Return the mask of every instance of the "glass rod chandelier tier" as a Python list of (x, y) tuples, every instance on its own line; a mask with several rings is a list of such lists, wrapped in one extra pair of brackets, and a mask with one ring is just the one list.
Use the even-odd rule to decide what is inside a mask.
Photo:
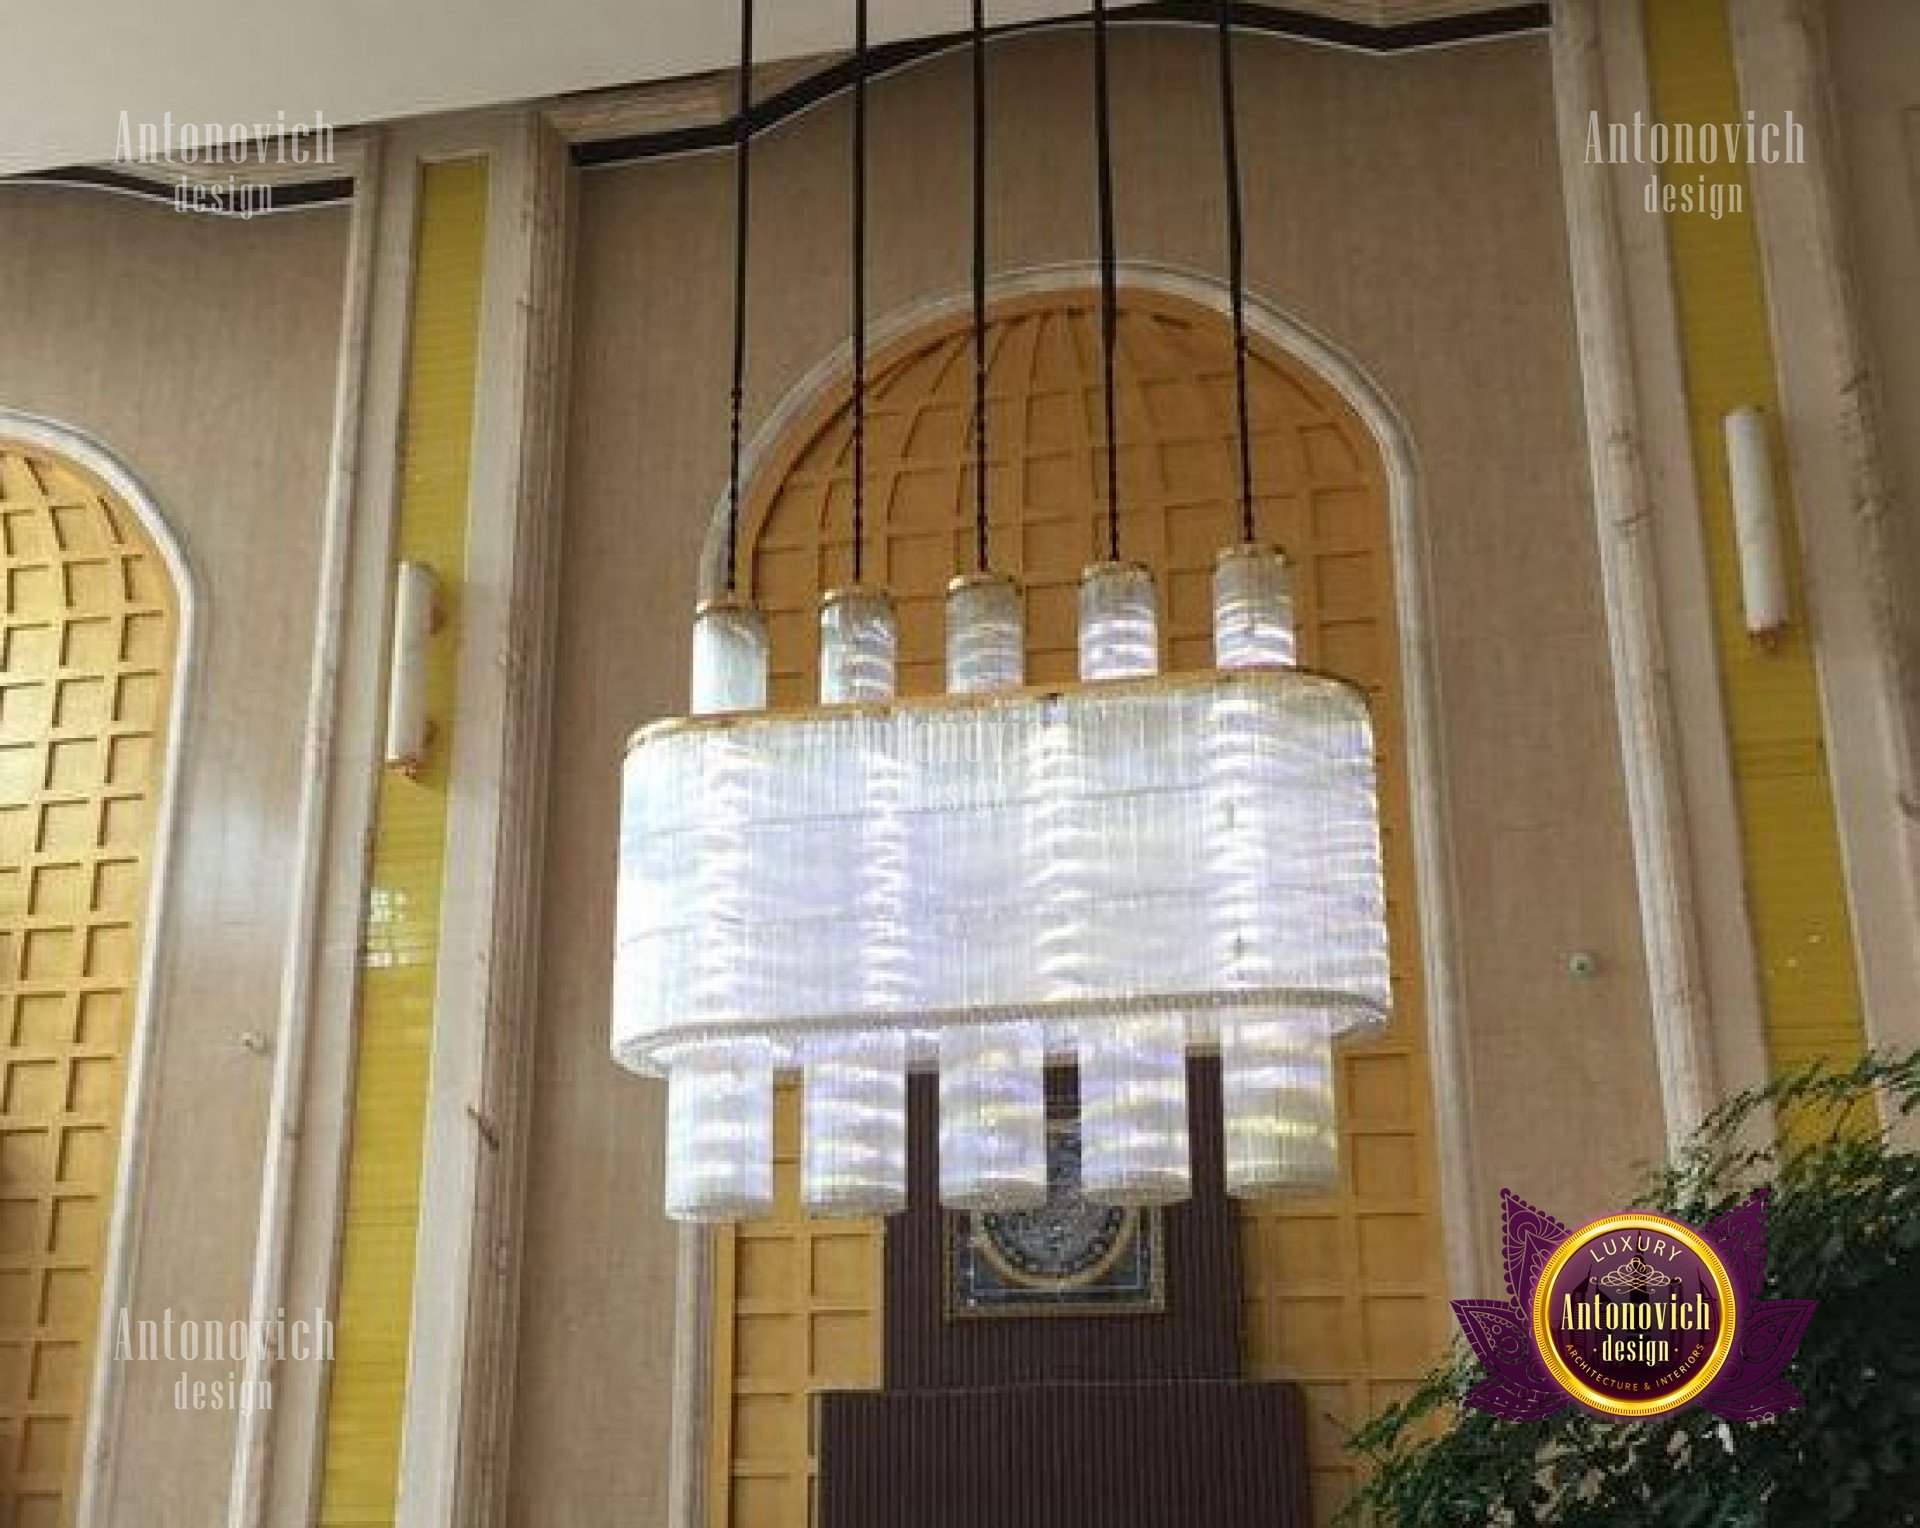
[[(1205, 1051), (1222, 1057), (1229, 1188), (1247, 1194), (1324, 1181), (1333, 1161), (1331, 1042), (1386, 1018), (1389, 985), (1371, 725), (1363, 695), (1343, 682), (1287, 666), (1291, 629), (1270, 620), (1266, 654), (1248, 637), (1246, 549), (1233, 549), (1218, 569), (1220, 631), (1241, 666), (1193, 674), (1095, 679), (1058, 689), (996, 688), (926, 699), (891, 700), (891, 613), (883, 597), (829, 598), (822, 641), (862, 649), (859, 661), (823, 661), (822, 672), (865, 676), (837, 701), (799, 712), (746, 711), (658, 723), (635, 736), (624, 769), (613, 1049), (623, 1065), (669, 1079), (669, 1205), (683, 1219), (733, 1219), (769, 1208), (772, 1090), (777, 1074), (803, 1076), (803, 1185), (810, 1211), (871, 1214), (905, 1202), (905, 1072), (939, 1070), (942, 1109), (969, 1111), (981, 1166), (947, 1162), (955, 1138), (943, 1129), (942, 1196), (967, 1205), (1019, 1202), (1045, 1186), (1034, 1168), (1047, 1062), (1080, 1066), (1087, 1193), (1113, 1203), (1165, 1202), (1187, 1193), (1186, 1056)], [(1141, 644), (1137, 607), (1110, 632), (1120, 670), (1133, 673)]]
[(724, 589), (695, 613), (691, 714), (638, 732), (623, 763), (612, 1030), (615, 1060), (668, 1082), (666, 1211), (682, 1221), (747, 1219), (774, 1211), (774, 1096), (781, 1078), (801, 1083), (800, 1208), (810, 1215), (888, 1215), (907, 1204), (908, 1075), (937, 1073), (939, 1197), (955, 1209), (1027, 1209), (1047, 1202), (1047, 1068), (1077, 1070), (1082, 1193), (1099, 1203), (1173, 1203), (1192, 1192), (1187, 1066), (1194, 1054), (1219, 1058), (1226, 1189), (1241, 1196), (1326, 1188), (1337, 1174), (1335, 1041), (1386, 1022), (1390, 984), (1372, 729), (1364, 695), (1345, 682), (1299, 668), (1287, 559), (1257, 538), (1229, 4), (1217, 6), (1235, 368), (1241, 541), (1221, 551), (1213, 575), (1214, 670), (1162, 675), (1159, 596), (1150, 570), (1123, 557), (1114, 378), (1117, 324), (1105, 4), (1092, 10), (1101, 258), (1105, 557), (1080, 578), (1077, 684), (1027, 686), (1023, 591), (989, 562), (985, 15), (973, 0), (974, 565), (946, 590), (946, 696), (899, 699), (900, 632), (891, 593), (864, 583), (867, 0), (855, 0), (852, 165), (852, 582), (821, 600), (818, 706), (770, 712), (768, 624), (739, 589), (740, 440), (745, 365), (753, 6), (746, 0), (738, 77), (734, 343)]

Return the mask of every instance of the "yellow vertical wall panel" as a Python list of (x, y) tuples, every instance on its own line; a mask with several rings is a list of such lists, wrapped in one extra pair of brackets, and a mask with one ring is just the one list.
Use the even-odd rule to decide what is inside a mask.
[(72, 1520), (89, 1401), (104, 1254), (114, 1199), (127, 1050), (132, 1038), (177, 640), (177, 600), (162, 558), (130, 509), (77, 469), (42, 451), (11, 448), (0, 439), (0, 1522), (12, 1528), (61, 1528)]
[(465, 566), (470, 468), (488, 194), (487, 161), (467, 159), (423, 168), (405, 394), (397, 556), (429, 564), (440, 577), (445, 623), (430, 644), (427, 698), (438, 731), (418, 779), (385, 773), (378, 792), (362, 969), (343, 1251), (320, 1518), (325, 1528), (372, 1528), (393, 1523), (397, 1498), (439, 935), (462, 570)]
[[(1779, 405), (1763, 274), (1746, 167), (1722, 159), (1714, 165), (1669, 165), (1675, 184), (1699, 177), (1739, 191), (1722, 193), (1725, 216), (1676, 210), (1667, 217), (1690, 425), (1706, 538), (1714, 624), (1741, 823), (1748, 909), (1758, 949), (1771, 1065), (1781, 1072), (1824, 1057), (1851, 1058), (1865, 1045), (1861, 996), (1801, 573), (1796, 517), (1780, 431), (1773, 429), (1785, 549), (1795, 601), (1794, 620), (1777, 651), (1759, 649), (1746, 634), (1723, 436), (1723, 417), (1738, 406), (1759, 405), (1777, 422)], [(1654, 107), (1665, 123), (1744, 123), (1725, 0), (1655, 0), (1644, 7)]]

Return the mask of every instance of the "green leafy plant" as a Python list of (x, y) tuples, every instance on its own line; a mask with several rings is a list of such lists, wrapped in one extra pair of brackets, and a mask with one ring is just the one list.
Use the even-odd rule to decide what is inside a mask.
[(1338, 1516), (1343, 1528), (1430, 1528), (1660, 1525), (1664, 1528), (1881, 1528), (1920, 1523), (1920, 1153), (1902, 1148), (1881, 1116), (1911, 1125), (1920, 1108), (1920, 1051), (1901, 1060), (1871, 1055), (1845, 1071), (1814, 1067), (1729, 1099), (1650, 1182), (1638, 1203), (1702, 1225), (1770, 1183), (1767, 1298), (1809, 1298), (1821, 1302), (1786, 1377), (1804, 1393), (1806, 1407), (1757, 1424), (1730, 1424), (1695, 1408), (1649, 1422), (1612, 1422), (1575, 1409), (1533, 1424), (1505, 1421), (1459, 1404), (1484, 1373), (1462, 1344), (1412, 1395), (1363, 1424), (1349, 1443), (1372, 1466), (1368, 1478)]

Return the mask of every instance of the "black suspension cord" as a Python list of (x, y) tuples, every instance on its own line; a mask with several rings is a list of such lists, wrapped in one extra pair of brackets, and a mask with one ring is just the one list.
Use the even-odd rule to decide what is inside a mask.
[(726, 592), (731, 595), (738, 591), (737, 556), (740, 505), (743, 401), (747, 346), (749, 223), (751, 199), (751, 80), (754, 34), (754, 0), (741, 0), (741, 33), (739, 54), (735, 154), (736, 172), (734, 303), (728, 503), (725, 543)]
[(1104, 422), (1105, 434), (1108, 558), (1118, 562), (1120, 555), (1119, 469), (1116, 418), (1115, 362), (1118, 324), (1117, 283), (1113, 206), (1107, 7), (1103, 0), (1096, 0), (1093, 9), (1095, 106), (1096, 111)]
[(852, 354), (853, 583), (860, 584), (864, 567), (865, 472), (866, 447), (866, 377), (865, 368), (866, 326), (867, 114), (868, 0), (856, 0), (855, 37), (855, 76), (852, 93), (853, 133), (852, 238)]
[(989, 564), (989, 519), (987, 384), (987, 231), (986, 222), (987, 166), (986, 32), (984, 0), (972, 0), (972, 122), (973, 222), (972, 277), (974, 376), (975, 568), (984, 574)]
[(1232, 0), (1217, 0), (1219, 87), (1223, 161), (1226, 180), (1229, 280), (1234, 347), (1242, 538), (1246, 543), (1256, 540), (1255, 507), (1248, 382), (1248, 337), (1245, 308), (1245, 291), (1243, 213), (1233, 50)]

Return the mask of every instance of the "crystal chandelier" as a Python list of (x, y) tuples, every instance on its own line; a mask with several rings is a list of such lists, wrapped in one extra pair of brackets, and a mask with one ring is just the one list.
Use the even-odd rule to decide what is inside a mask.
[(1226, 1186), (1238, 1196), (1327, 1186), (1336, 1172), (1334, 1040), (1386, 1020), (1389, 976), (1371, 726), (1364, 696), (1346, 683), (1298, 669), (1286, 561), (1256, 539), (1247, 396), (1247, 342), (1230, 22), (1222, 0), (1218, 27), (1235, 349), (1242, 543), (1221, 551), (1212, 582), (1215, 671), (1162, 676), (1157, 595), (1147, 569), (1121, 559), (1114, 369), (1117, 324), (1105, 5), (1093, 9), (1101, 258), (1107, 554), (1080, 581), (1078, 685), (1027, 688), (1021, 591), (989, 568), (986, 382), (985, 29), (981, 0), (973, 3), (975, 569), (948, 586), (945, 696), (896, 699), (898, 631), (889, 594), (860, 584), (864, 513), (866, 10), (857, 0), (853, 105), (853, 583), (822, 600), (819, 706), (769, 712), (766, 626), (736, 584), (750, 150), (752, 6), (745, 0), (739, 82), (734, 379), (726, 595), (699, 610), (694, 633), (691, 716), (642, 729), (624, 762), (613, 1020), (614, 1058), (668, 1083), (666, 1211), (691, 1222), (755, 1217), (772, 1211), (774, 1082), (801, 1079), (801, 1200), (809, 1215), (887, 1215), (906, 1205), (908, 1073), (938, 1073), (940, 1199), (960, 1209), (1032, 1208), (1046, 1199), (1046, 1068), (1077, 1067), (1084, 1194), (1101, 1203), (1161, 1205), (1189, 1195), (1188, 1056), (1220, 1058)]

